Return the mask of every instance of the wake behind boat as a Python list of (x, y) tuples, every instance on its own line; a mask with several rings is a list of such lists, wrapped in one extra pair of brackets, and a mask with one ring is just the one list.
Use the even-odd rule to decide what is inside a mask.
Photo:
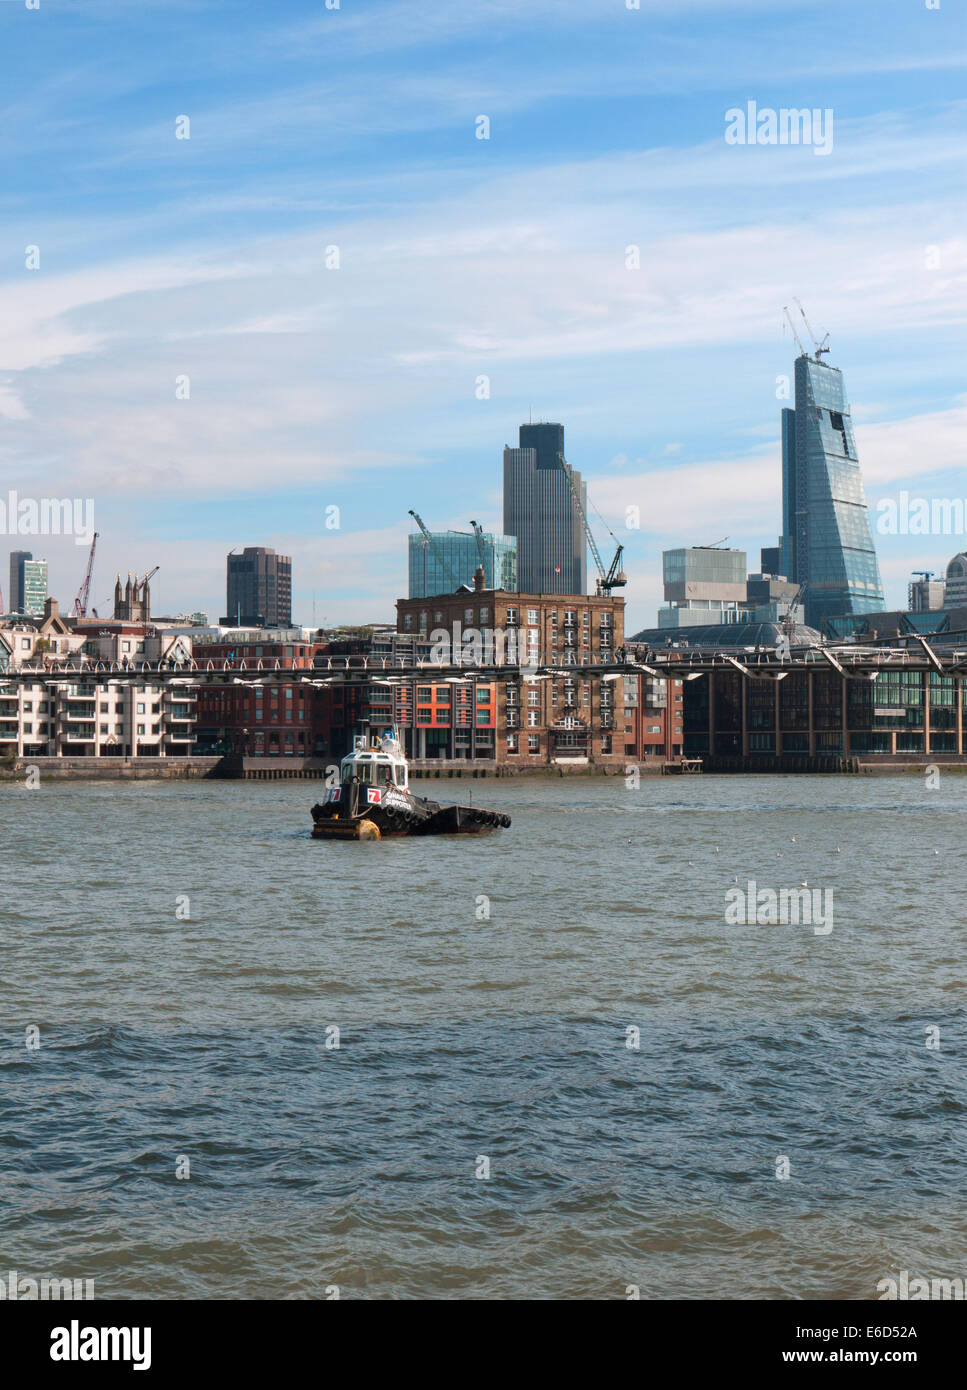
[(313, 838), (340, 839), (380, 839), (387, 836), (482, 833), (511, 826), (510, 816), (470, 806), (442, 805), (424, 798), (415, 798), (410, 791), (408, 766), (395, 731), (388, 731), (380, 738), (356, 734), (352, 752), (342, 759), (340, 766), (340, 785), (330, 789), (324, 802), (312, 807)]

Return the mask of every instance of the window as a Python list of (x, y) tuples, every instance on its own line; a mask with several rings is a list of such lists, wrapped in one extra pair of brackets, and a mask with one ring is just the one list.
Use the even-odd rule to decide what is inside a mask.
[(142, 703), (137, 703), (136, 708), (136, 713), (144, 715), (145, 711), (145, 705), (142, 701)]
[(539, 735), (530, 734), (532, 735), (528, 735), (528, 750), (529, 754), (537, 754), (540, 750), (540, 742)]
[(536, 626), (539, 622), (539, 611), (535, 608), (529, 608), (528, 611), (528, 619), (527, 617), (528, 624)]
[(99, 731), (101, 735), (109, 735), (109, 724), (101, 724), (99, 727)]
[(121, 646), (123, 652), (130, 652), (131, 648), (131, 643), (127, 640), (123, 640)]
[(610, 754), (612, 750), (612, 739), (611, 735), (603, 735), (601, 741), (601, 750), (602, 754)]
[(506, 611), (506, 624), (509, 626), (516, 626), (518, 623), (518, 609), (515, 607), (508, 607)]
[(144, 735), (145, 731), (145, 724), (138, 724), (136, 728), (137, 735)]
[(537, 710), (528, 710), (528, 727), (538, 727), (540, 723), (540, 712)]
[(539, 706), (540, 700), (540, 694), (538, 690), (534, 689), (529, 689), (527, 693), (527, 700), (528, 706), (534, 707)]
[(480, 616), (479, 620), (482, 626), (489, 621), (489, 607), (484, 606), (480, 608)]
[(507, 736), (506, 741), (507, 753), (518, 753), (518, 735), (515, 733), (508, 733)]
[(409, 612), (404, 614), (404, 631), (411, 632), (413, 625), (413, 614)]
[(466, 608), (464, 611), (464, 622), (465, 626), (472, 626), (474, 620), (473, 617), (473, 608)]
[(109, 709), (109, 706), (107, 702), (100, 702), (99, 709), (99, 713), (107, 713)]

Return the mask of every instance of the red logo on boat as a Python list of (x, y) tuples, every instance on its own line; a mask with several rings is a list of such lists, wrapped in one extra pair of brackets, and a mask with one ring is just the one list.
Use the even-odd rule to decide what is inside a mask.
[(381, 800), (381, 788), (367, 788), (367, 803), (379, 803)]

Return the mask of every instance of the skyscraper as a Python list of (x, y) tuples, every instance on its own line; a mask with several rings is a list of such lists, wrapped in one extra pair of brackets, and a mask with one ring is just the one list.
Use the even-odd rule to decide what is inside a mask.
[(273, 627), (291, 627), (291, 558), (276, 554), (272, 548), (246, 547), (240, 555), (233, 553), (227, 557), (227, 606), (226, 625)]
[[(564, 464), (564, 429), (560, 423), (521, 424), (518, 448), (504, 448), (504, 534), (517, 538), (517, 572), (519, 592), (583, 594), (587, 592), (586, 541), (582, 520), (574, 502)], [(573, 469), (573, 478), (586, 513), (586, 488), (579, 473)]]
[(17, 551), (10, 554), (8, 611), (31, 616), (43, 616), (47, 595), (47, 560), (34, 560), (31, 552)]
[(795, 408), (782, 411), (783, 508), (782, 569), (788, 578), (804, 586), (805, 623), (818, 628), (824, 618), (883, 610), (884, 597), (842, 373), (821, 360), (819, 352), (813, 357), (803, 353), (795, 360)]

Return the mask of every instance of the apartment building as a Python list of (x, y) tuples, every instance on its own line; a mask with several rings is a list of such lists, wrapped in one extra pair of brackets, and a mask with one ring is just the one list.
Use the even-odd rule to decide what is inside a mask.
[[(477, 570), (474, 586), (430, 599), (407, 599), (397, 602), (398, 630), (405, 634), (418, 634), (430, 640), (431, 660), (441, 665), (472, 665), (478, 672), (477, 681), (486, 683), (487, 667), (513, 667), (514, 678), (495, 681), (494, 720), (494, 757), (497, 762), (523, 766), (557, 763), (616, 762), (625, 758), (624, 687), (620, 673), (600, 675), (587, 667), (616, 664), (624, 650), (624, 599), (605, 595), (524, 594), (483, 588), (483, 571)], [(481, 704), (481, 720), (490, 705)]]
[[(137, 669), (141, 664), (163, 662), (177, 668), (191, 662), (191, 643), (181, 636), (159, 633), (142, 625), (111, 622), (78, 623), (68, 628), (49, 599), (44, 623), (13, 624), (0, 629), (0, 751), (23, 757), (178, 757), (192, 753), (198, 693), (186, 682), (168, 686), (150, 678), (111, 678), (111, 670)], [(28, 667), (37, 674), (12, 682), (9, 675)], [(57, 669), (69, 673), (69, 679), (46, 678)]]

